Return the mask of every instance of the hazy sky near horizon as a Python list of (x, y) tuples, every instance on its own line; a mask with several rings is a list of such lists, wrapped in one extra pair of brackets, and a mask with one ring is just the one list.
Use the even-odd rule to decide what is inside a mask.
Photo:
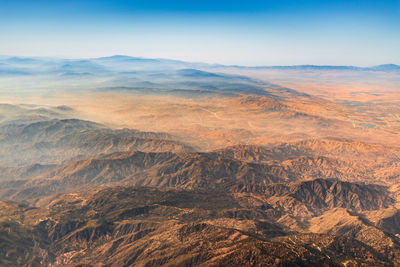
[(368, 66), (389, 63), (400, 64), (400, 0), (229, 0), (205, 0), (201, 1), (165, 0), (37, 0), (0, 0), (0, 55), (31, 56), (53, 56), (73, 58), (108, 56), (118, 54), (146, 57), (168, 58), (213, 63), (245, 65), (286, 65), (303, 64)]

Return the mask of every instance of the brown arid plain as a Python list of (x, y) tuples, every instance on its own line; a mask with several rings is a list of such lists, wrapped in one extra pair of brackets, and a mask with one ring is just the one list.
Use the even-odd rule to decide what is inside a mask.
[[(329, 96), (329, 90), (335, 90), (333, 84), (329, 88), (320, 89), (322, 85), (316, 84), (307, 84), (309, 90), (303, 89), (303, 84), (299, 84), (300, 91), (309, 94), (309, 96), (286, 97), (279, 99), (264, 96), (246, 95), (240, 95), (233, 97), (216, 96), (196, 97), (140, 95), (131, 95), (124, 93), (98, 93), (65, 94), (24, 100), (28, 103), (41, 106), (58, 105), (66, 105), (73, 108), (77, 117), (102, 123), (115, 128), (131, 128), (146, 131), (165, 132), (173, 134), (194, 145), (201, 151), (211, 150), (237, 144), (251, 144), (264, 145), (279, 141), (301, 140), (307, 138), (341, 138), (364, 142), (392, 145), (398, 146), (398, 134), (400, 130), (400, 93), (393, 91), (385, 92), (377, 96), (371, 93), (363, 92), (361, 98), (357, 95), (357, 103), (352, 102), (350, 96), (361, 89), (350, 87), (346, 85), (337, 85), (342, 91), (341, 95)], [(320, 96), (316, 97), (311, 94), (318, 90)]]

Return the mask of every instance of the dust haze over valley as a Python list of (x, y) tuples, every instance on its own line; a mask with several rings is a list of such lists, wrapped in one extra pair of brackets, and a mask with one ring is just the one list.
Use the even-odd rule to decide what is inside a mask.
[(248, 67), (186, 62), (174, 60), (113, 56), (100, 58), (81, 59), (0, 57), (0, 265), (9, 266), (395, 266), (400, 265), (400, 67), (392, 64), (367, 67), (302, 65), (292, 66)]
[(347, 138), (356, 141), (396, 145), (399, 128), (399, 75), (400, 67), (393, 65), (385, 65), (367, 68), (324, 66), (265, 67), (246, 67), (214, 65), (157, 59), (149, 59), (115, 56), (107, 58), (73, 60), (29, 58), (3, 58), (1, 81), (1, 93), (4, 103), (33, 104), (41, 107), (66, 105), (74, 110), (67, 116), (99, 122), (114, 128), (131, 128), (146, 131), (169, 132), (187, 140), (203, 151), (238, 144), (255, 144), (264, 145), (278, 140), (283, 141), (308, 138)]

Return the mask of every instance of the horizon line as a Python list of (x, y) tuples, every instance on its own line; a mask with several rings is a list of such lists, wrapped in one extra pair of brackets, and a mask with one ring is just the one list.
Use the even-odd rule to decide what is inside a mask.
[(320, 64), (316, 64), (308, 63), (304, 64), (282, 65), (251, 65), (229, 64), (213, 63), (202, 61), (194, 61), (178, 59), (171, 58), (155, 57), (147, 57), (135, 56), (123, 54), (114, 54), (107, 56), (90, 57), (86, 57), (48, 56), (36, 56), (6, 55), (0, 55), (0, 59), (5, 58), (35, 59), (48, 59), (73, 60), (88, 60), (103, 59), (117, 57), (122, 57), (134, 59), (155, 60), (162, 60), (179, 62), (183, 63), (200, 64), (204, 64), (216, 67), (246, 68), (273, 68), (296, 67), (337, 67), (356, 68), (365, 69), (377, 67), (388, 66), (400, 67), (400, 64), (392, 63), (385, 63), (374, 65), (362, 66), (356, 65)]

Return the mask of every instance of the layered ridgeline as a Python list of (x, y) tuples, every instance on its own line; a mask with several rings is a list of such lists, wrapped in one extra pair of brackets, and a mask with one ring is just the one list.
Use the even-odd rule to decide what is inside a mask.
[[(36, 95), (40, 95), (43, 89), (47, 91), (56, 89), (61, 90), (84, 92), (90, 90), (98, 91), (155, 94), (164, 93), (174, 95), (190, 96), (213, 95), (217, 94), (232, 95), (243, 93), (250, 94), (271, 95), (262, 88), (268, 85), (273, 91), (281, 86), (265, 82), (257, 81), (244, 76), (210, 72), (203, 70), (211, 65), (170, 60), (136, 58), (124, 56), (114, 56), (105, 58), (75, 60), (39, 58), (24, 58), (10, 57), (0, 58), (0, 80), (7, 77), (7, 86), (19, 86), (21, 76), (26, 82), (23, 89), (26, 93), (36, 88)], [(83, 85), (77, 88), (76, 84)], [(0, 90), (5, 87), (0, 86)]]
[[(69, 161), (65, 163), (48, 165), (38, 164), (22, 167), (2, 167), (0, 195), (4, 198), (19, 200), (32, 200), (52, 194), (105, 185), (116, 184), (179, 188), (195, 190), (199, 189), (220, 190), (228, 192), (242, 192), (265, 193), (267, 184), (276, 183), (284, 183), (309, 179), (330, 179), (353, 182), (374, 183), (394, 186), (400, 175), (398, 160), (399, 149), (392, 147), (356, 142), (333, 140), (314, 140), (286, 143), (280, 143), (266, 147), (241, 145), (210, 152), (143, 152), (136, 149), (149, 147), (107, 145), (100, 155), (90, 156), (96, 149), (88, 150), (85, 159)], [(173, 144), (172, 148), (189, 150), (188, 146), (172, 141), (163, 140), (156, 142), (152, 139), (144, 139), (153, 151), (165, 149), (166, 144)], [(120, 147), (128, 151), (109, 153), (104, 152)], [(102, 148), (103, 142), (94, 142), (93, 148)], [(56, 147), (65, 153), (62, 147)], [(70, 121), (64, 121), (67, 125)]]
[[(189, 146), (178, 141), (168, 134), (163, 133), (143, 132), (129, 129), (113, 130), (103, 125), (88, 121), (66, 118), (58, 118), (67, 115), (55, 113), (50, 116), (37, 116), (38, 109), (30, 109), (32, 116), (11, 116), (0, 124), (0, 161), (3, 166), (22, 166), (36, 163), (45, 164), (52, 164), (59, 163), (73, 159), (92, 156), (102, 153), (136, 150), (145, 151), (172, 151), (176, 152), (189, 151), (194, 150)], [(19, 106), (12, 106), (8, 105), (6, 109), (17, 108)]]

